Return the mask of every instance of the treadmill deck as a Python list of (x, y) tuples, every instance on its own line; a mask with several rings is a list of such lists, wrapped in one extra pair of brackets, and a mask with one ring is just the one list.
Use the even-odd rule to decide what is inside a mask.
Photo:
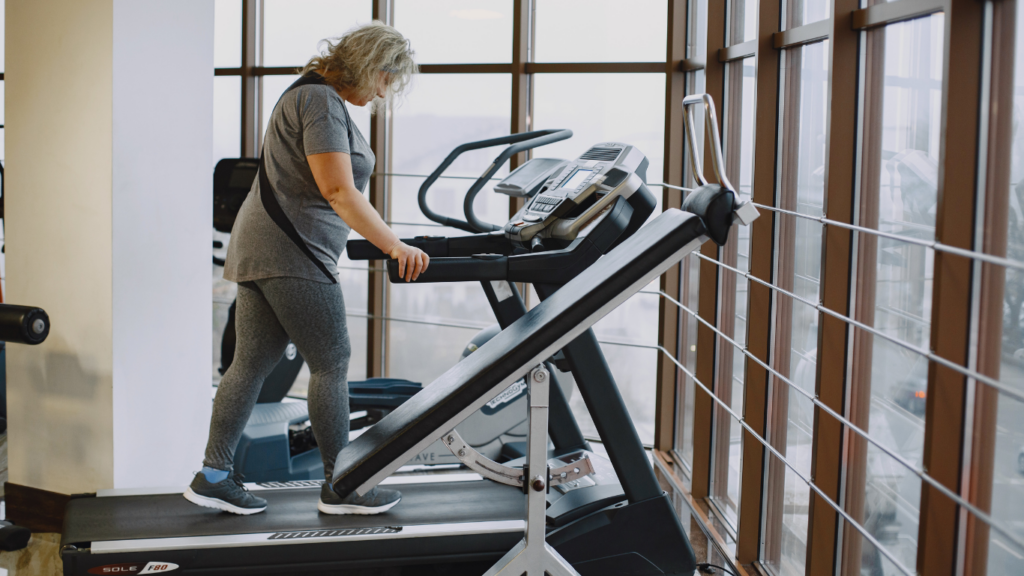
[(398, 528), (397, 537), (404, 527), (445, 524), (449, 525), (486, 522), (522, 521), (525, 517), (525, 500), (520, 490), (484, 480), (463, 482), (435, 482), (394, 486), (402, 492), (402, 501), (388, 512), (377, 515), (327, 515), (317, 511), (320, 487), (262, 489), (253, 492), (268, 500), (267, 511), (249, 516), (236, 515), (198, 506), (184, 499), (181, 493), (80, 498), (69, 501), (61, 545), (92, 543), (93, 554), (109, 546), (99, 544), (121, 542), (129, 547), (132, 540), (186, 539), (193, 540), (197, 537), (295, 533), (317, 531), (345, 531), (349, 529)]

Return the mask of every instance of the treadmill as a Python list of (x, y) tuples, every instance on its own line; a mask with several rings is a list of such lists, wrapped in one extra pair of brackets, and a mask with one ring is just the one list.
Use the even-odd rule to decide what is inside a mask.
[[(576, 274), (558, 289), (537, 289), (545, 300), (368, 430), (340, 453), (333, 483), (338, 494), (367, 490), (376, 484), (397, 487), (403, 492), (402, 504), (378, 516), (329, 516), (316, 513), (318, 482), (249, 486), (270, 503), (266, 514), (236, 516), (194, 506), (181, 497), (182, 488), (162, 490), (111, 490), (74, 498), (67, 505), (61, 550), (65, 574), (112, 573), (113, 569), (149, 574), (172, 570), (197, 574), (355, 573), (364, 568), (394, 567), (397, 573), (421, 574), (444, 564), (448, 574), (481, 572), (520, 541), (526, 528), (523, 490), (487, 480), (478, 466), (441, 473), (396, 473), (410, 458), (448, 432), (561, 349), (573, 370), (609, 455), (611, 473), (621, 484), (604, 482), (609, 471), (591, 454), (556, 454), (549, 467), (592, 468), (564, 483), (552, 481), (548, 494), (547, 541), (581, 574), (691, 574), (695, 566), (693, 553), (666, 494), (662, 492), (612, 378), (579, 378), (608, 370), (590, 326), (710, 237), (723, 242), (735, 217), (746, 223), (757, 216), (748, 203), (737, 207), (733, 190), (708, 185), (689, 197), (686, 206), (695, 213), (668, 210), (625, 240), (600, 233), (610, 225), (626, 231), (633, 226), (631, 198), (645, 187), (637, 171), (622, 168), (636, 149), (618, 144), (616, 155), (592, 148), (544, 182), (536, 197), (500, 231), (480, 235), (500, 251), (460, 253), (471, 241), (458, 238), (436, 240), (431, 266), (420, 280), (544, 281), (588, 258), (606, 257)], [(603, 500), (606, 489), (623, 490), (625, 499)], [(397, 281), (397, 268), (389, 261), (388, 274)], [(583, 158), (601, 152), (601, 158)]]
[[(652, 214), (657, 202), (646, 185), (647, 157), (636, 148), (624, 143), (601, 143), (589, 149), (574, 161), (537, 157), (522, 164), (494, 187), (496, 192), (526, 198), (526, 205), (505, 227), (485, 222), (474, 213), (474, 198), (508, 159), (520, 152), (565, 139), (573, 134), (568, 130), (543, 130), (468, 143), (456, 147), (422, 184), (418, 194), (418, 205), (428, 220), (475, 235), (450, 237), (426, 236), (402, 240), (425, 251), (431, 258), (431, 266), (416, 282), (407, 283), (391, 274), (395, 288), (414, 284), (478, 281), (502, 330), (526, 314), (526, 305), (515, 283), (533, 283), (542, 300), (584, 270), (616, 244), (635, 232)], [(527, 414), (527, 387), (524, 379), (512, 384), (457, 427), (462, 439), (482, 456), (501, 462), (525, 457)], [(616, 385), (595, 339), (581, 354), (588, 357), (576, 366), (569, 359), (570, 350), (558, 351), (548, 359), (551, 389), (549, 432), (555, 455), (578, 455), (590, 449), (567, 403), (572, 386), (558, 374), (571, 371), (581, 388), (591, 389), (590, 382), (605, 389)], [(472, 150), (508, 144), (469, 189), (463, 201), (465, 220), (438, 214), (429, 206), (428, 193), (435, 180), (461, 155)], [(461, 461), (438, 439), (410, 462), (457, 463)], [(351, 260), (387, 260), (387, 256), (364, 239), (348, 242), (347, 253)], [(625, 498), (613, 474), (606, 474), (601, 500), (608, 504)], [(552, 519), (561, 516), (558, 507), (552, 511)], [(595, 483), (582, 479), (580, 487)]]

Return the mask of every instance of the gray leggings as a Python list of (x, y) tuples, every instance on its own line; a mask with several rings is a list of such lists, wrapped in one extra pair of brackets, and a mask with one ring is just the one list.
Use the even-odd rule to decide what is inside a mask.
[(240, 283), (238, 287), (236, 314), (237, 343), (233, 361), (221, 381), (215, 398), (204, 465), (218, 470), (231, 470), (235, 450), (264, 381), (281, 358), (290, 339), (308, 364), (311, 374), (308, 393), (308, 402), (311, 424), (322, 454), (326, 479), (330, 482), (336, 456), (349, 440), (349, 405), (347, 375), (351, 353), (344, 301), (340, 286), (291, 277), (279, 277)]

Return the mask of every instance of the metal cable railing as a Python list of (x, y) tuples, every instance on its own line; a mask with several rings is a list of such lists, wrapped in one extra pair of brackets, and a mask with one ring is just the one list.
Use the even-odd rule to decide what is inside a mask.
[[(422, 325), (474, 330), (481, 330), (490, 326), (481, 324), (423, 320), (405, 317), (387, 316), (375, 316), (368, 314), (354, 312), (345, 314), (350, 317), (369, 319), (377, 319)], [(624, 341), (606, 340), (598, 340), (599, 343), (608, 345), (639, 348), (644, 349), (658, 350), (660, 348), (656, 345), (643, 344)]]
[(370, 319), (377, 319), (422, 325), (455, 328), (463, 329), (480, 330), (486, 328), (488, 325), (480, 324), (473, 324), (450, 322), (420, 320), (412, 318), (391, 316), (376, 316), (368, 314), (352, 313), (346, 313), (347, 316), (352, 317)]
[(907, 576), (916, 576), (916, 573), (904, 565), (862, 525), (804, 475), (763, 437), (734, 412), (728, 404), (720, 399), (691, 372), (663, 347), (659, 347), (662, 353), (711, 397), (713, 401), (734, 418), (746, 430), (754, 437), (795, 475), (839, 514), (898, 569)]
[[(796, 217), (819, 223), (823, 225), (830, 225), (858, 232), (866, 233), (893, 240), (916, 245), (951, 254), (1013, 269), (1024, 271), (1024, 262), (1022, 262), (977, 251), (964, 249), (944, 244), (934, 240), (926, 240), (882, 231), (826, 218), (783, 209), (755, 202), (753, 206), (773, 212)], [(695, 189), (659, 183), (650, 186), (658, 185), (686, 192), (691, 192)]]
[(873, 437), (867, 432), (817, 399), (815, 395), (808, 392), (750, 352), (746, 347), (730, 337), (686, 306), (666, 293), (659, 291), (659, 295), (666, 299), (707, 327), (724, 340), (731, 344), (745, 356), (749, 358), (794, 390), (882, 451), (922, 480), (935, 488), (955, 502), (966, 509), (1024, 550), (1024, 540), (1013, 534), (1012, 529), (1004, 525), (957, 494)]
[(740, 270), (694, 251), (696, 256), (780, 293), (784, 294), (821, 312), (827, 314), (899, 346), (916, 353), (936, 363), (951, 369), (963, 375), (985, 384), (1019, 401), (1024, 403), (1024, 392), (1016, 390), (990, 377), (941, 357), (926, 349), (892, 336), (863, 323), (799, 296), (782, 288)]
[(823, 225), (829, 225), (916, 245), (951, 254), (1013, 269), (1024, 271), (1024, 263), (1009, 259), (971, 250), (964, 249), (944, 244), (937, 241), (920, 239), (841, 222), (822, 217), (818, 217), (761, 204), (753, 203), (756, 207), (775, 212), (817, 222)]
[(655, 186), (668, 188), (682, 191), (687, 192), (691, 192), (694, 190), (690, 188), (681, 187), (664, 183), (651, 183), (647, 186)]

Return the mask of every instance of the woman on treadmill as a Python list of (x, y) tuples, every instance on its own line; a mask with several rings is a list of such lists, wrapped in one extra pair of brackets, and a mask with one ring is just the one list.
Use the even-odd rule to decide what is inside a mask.
[(416, 68), (410, 44), (398, 31), (377, 21), (350, 31), (305, 65), (302, 76), (281, 96), (270, 118), (261, 155), (259, 175), (234, 222), (223, 278), (237, 283), (237, 345), (234, 359), (220, 383), (214, 404), (203, 468), (183, 496), (193, 503), (238, 514), (253, 514), (266, 510), (266, 501), (246, 491), (241, 476), (232, 472), (233, 454), (264, 381), (282, 356), (290, 339), (311, 368), (308, 399), (310, 420), (322, 454), (326, 480), (317, 508), (326, 514), (378, 514), (399, 503), (400, 492), (378, 488), (361, 497), (354, 493), (342, 499), (330, 487), (336, 454), (349, 442), (348, 366), (351, 353), (344, 301), (336, 266), (352, 229), (398, 262), (401, 277), (412, 282), (429, 266), (427, 254), (400, 241), (362, 194), (375, 165), (375, 155), (349, 115), (345, 102), (380, 112), (407, 87)]

